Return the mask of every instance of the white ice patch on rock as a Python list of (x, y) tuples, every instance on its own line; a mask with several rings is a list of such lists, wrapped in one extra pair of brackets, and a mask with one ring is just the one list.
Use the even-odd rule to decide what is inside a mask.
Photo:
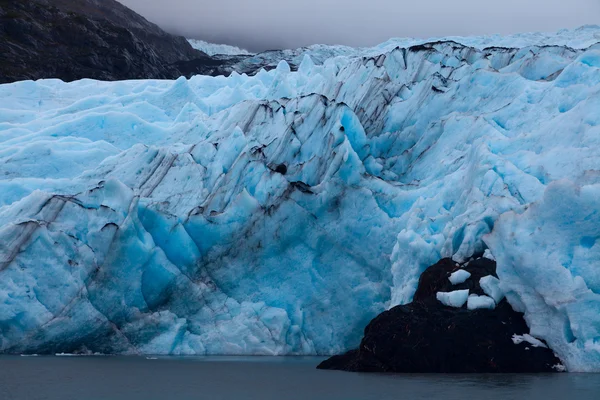
[(519, 335), (515, 334), (516, 335), (513, 335), (512, 339), (515, 344), (519, 344), (525, 342), (530, 344), (534, 347), (540, 347), (547, 348), (547, 347), (543, 342), (528, 334)]
[(556, 372), (566, 372), (567, 370), (566, 366), (565, 366), (562, 364), (557, 364), (552, 367)]
[(460, 308), (466, 303), (469, 296), (469, 289), (465, 290), (461, 290), (449, 292), (437, 292), (436, 295), (437, 300), (443, 304), (450, 307)]
[(484, 309), (494, 309), (496, 305), (495, 301), (491, 298), (487, 296), (469, 295), (467, 303), (467, 307), (469, 310)]
[(456, 271), (449, 276), (449, 281), (454, 285), (460, 284), (465, 282), (471, 275), (468, 271), (464, 270), (461, 269)]

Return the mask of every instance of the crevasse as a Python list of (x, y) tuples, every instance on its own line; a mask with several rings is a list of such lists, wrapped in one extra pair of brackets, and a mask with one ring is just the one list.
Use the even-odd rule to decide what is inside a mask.
[(0, 85), (0, 351), (8, 353), (285, 354), (334, 354), (356, 346), (368, 321), (387, 307), (411, 301), (420, 272), (444, 256), (461, 261), (486, 250), (497, 259), (500, 287), (514, 308), (525, 313), (533, 337), (545, 340), (571, 371), (600, 370), (600, 202), (600, 50), (597, 26), (553, 35), (504, 38), (457, 38), (428, 42), (394, 41), (317, 64), (306, 54), (296, 73), (283, 60), (275, 70), (250, 76), (233, 73), (229, 78), (197, 76), (189, 80), (106, 82), (84, 80), (68, 84), (51, 80)]

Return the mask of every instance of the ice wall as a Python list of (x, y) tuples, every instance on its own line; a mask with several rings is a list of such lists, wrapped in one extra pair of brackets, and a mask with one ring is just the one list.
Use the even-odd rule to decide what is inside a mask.
[[(600, 370), (600, 324), (595, 316), (599, 299), (597, 198), (600, 158), (600, 46), (592, 44), (598, 29), (589, 26), (579, 31), (558, 34), (539, 45), (515, 41), (515, 47), (485, 47), (454, 41), (380, 47), (330, 59), (318, 66), (306, 56), (295, 73), (282, 61), (275, 70), (254, 76), (198, 77), (174, 81), (80, 82), (39, 81), (0, 85), (0, 352), (105, 352), (183, 354), (332, 354), (356, 346), (369, 319), (391, 305), (411, 301), (420, 272), (444, 256), (463, 261), (487, 249), (497, 258), (501, 286), (513, 306), (525, 312), (534, 336), (546, 340), (572, 370)], [(565, 37), (584, 45), (567, 47)]]

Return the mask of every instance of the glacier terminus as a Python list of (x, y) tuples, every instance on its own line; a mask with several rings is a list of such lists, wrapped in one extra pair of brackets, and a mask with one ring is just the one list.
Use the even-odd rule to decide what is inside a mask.
[(115, 82), (42, 80), (0, 85), (0, 352), (37, 354), (78, 353), (201, 355), (333, 355), (357, 346), (367, 323), (385, 309), (412, 301), (421, 272), (444, 257), (465, 264), (477, 253), (496, 260), (498, 278), (483, 280), (488, 296), (460, 298), (475, 308), (490, 308), (504, 296), (515, 310), (523, 313), (530, 331), (524, 340), (548, 344), (569, 371), (600, 371), (600, 27), (587, 26), (555, 33), (425, 40), (395, 39), (372, 48), (355, 49), (318, 46), (294, 52), (270, 71), (225, 76)]

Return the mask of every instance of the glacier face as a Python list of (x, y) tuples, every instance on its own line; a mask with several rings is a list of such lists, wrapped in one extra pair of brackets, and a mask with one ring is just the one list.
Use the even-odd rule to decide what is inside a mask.
[(600, 370), (599, 204), (600, 188), (600, 61), (599, 28), (587, 27), (550, 36), (525, 35), (511, 38), (467, 38), (431, 42), (395, 41), (324, 60), (319, 66), (306, 53), (296, 73), (285, 63), (251, 77), (234, 73), (229, 78), (197, 76), (189, 80), (106, 82), (85, 80), (68, 84), (51, 80), (0, 85), (0, 352), (77, 352), (181, 354), (333, 354), (358, 345), (365, 323), (387, 307), (411, 301), (421, 271), (445, 256), (462, 262), (485, 250), (497, 259), (501, 290), (516, 309), (524, 312), (533, 336), (547, 341), (572, 371)]

